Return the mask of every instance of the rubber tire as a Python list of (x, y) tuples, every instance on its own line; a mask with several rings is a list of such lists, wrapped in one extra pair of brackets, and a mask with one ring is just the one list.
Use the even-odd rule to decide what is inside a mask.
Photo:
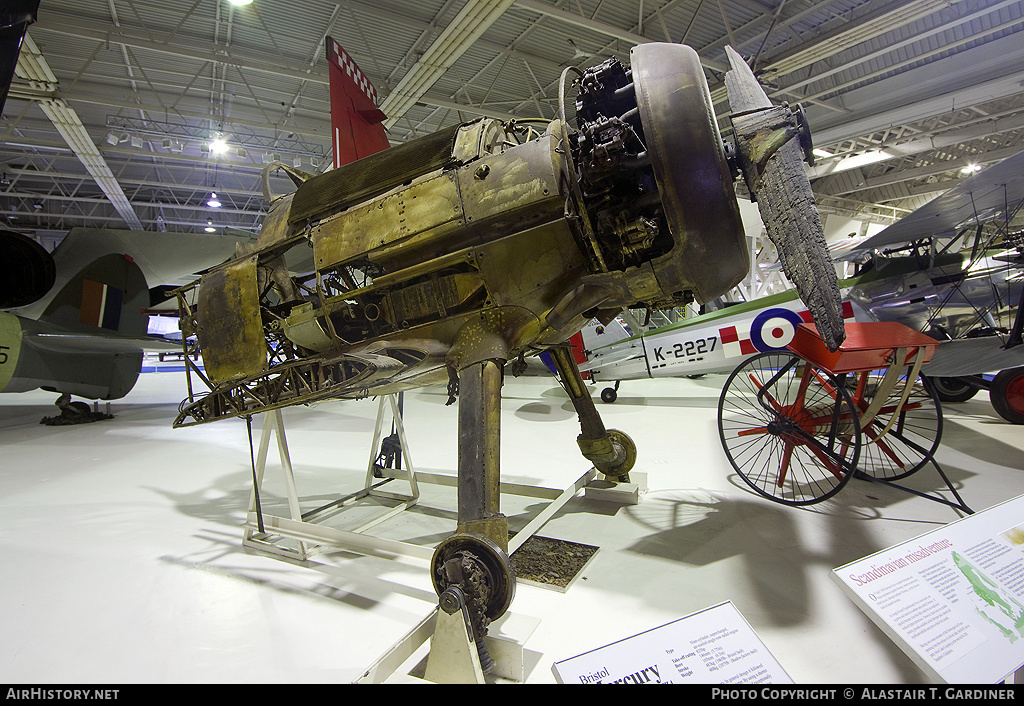
[(990, 391), (990, 399), (993, 407), (999, 415), (1009, 422), (1015, 424), (1024, 424), (1024, 366), (1002, 370), (996, 375), (991, 384)]
[(932, 384), (941, 402), (964, 402), (974, 397), (980, 389), (976, 387), (960, 381), (958, 377), (929, 377), (928, 379)]
[(608, 403), (614, 403), (617, 398), (617, 393), (614, 388), (604, 388), (601, 393), (600, 396), (603, 402)]

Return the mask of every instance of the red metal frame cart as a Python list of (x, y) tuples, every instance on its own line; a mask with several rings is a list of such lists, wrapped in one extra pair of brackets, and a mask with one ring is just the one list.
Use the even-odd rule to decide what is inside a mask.
[[(833, 496), (853, 477), (883, 483), (972, 514), (933, 457), (941, 438), (942, 422), (940, 403), (931, 383), (919, 373), (939, 342), (897, 322), (846, 323), (847, 339), (837, 352), (828, 351), (813, 325), (800, 324), (788, 349), (753, 356), (732, 372), (719, 401), (719, 431), (726, 455), (743, 480), (764, 497), (788, 505), (811, 505)], [(911, 475), (931, 462), (956, 500), (914, 490), (893, 482)]]

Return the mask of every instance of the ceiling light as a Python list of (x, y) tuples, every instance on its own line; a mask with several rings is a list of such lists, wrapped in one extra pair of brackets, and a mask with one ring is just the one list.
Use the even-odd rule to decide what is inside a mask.
[(210, 197), (207, 202), (207, 205), (212, 208), (218, 208), (222, 206), (221, 202), (217, 198), (216, 192), (211, 192)]
[(243, 6), (251, 4), (252, 0), (228, 0), (231, 5), (238, 6)]
[(143, 139), (138, 136), (132, 136), (130, 141), (133, 148), (142, 148), (144, 143)]
[(108, 144), (113, 145), (118, 144), (118, 137), (111, 132), (108, 132), (105, 139)]
[(228, 148), (226, 141), (222, 138), (218, 137), (213, 140), (209, 143), (210, 151), (215, 154), (224, 154)]
[(975, 173), (981, 170), (981, 166), (976, 164), (968, 164), (960, 170), (961, 174), (968, 175)]
[(893, 158), (895, 155), (880, 149), (878, 150), (870, 150), (863, 153), (843, 158), (836, 164), (831, 173), (836, 173), (848, 170), (862, 167)]
[(216, 231), (216, 228), (212, 225), (212, 220), (208, 219), (206, 227), (204, 229), (205, 232), (212, 233)]

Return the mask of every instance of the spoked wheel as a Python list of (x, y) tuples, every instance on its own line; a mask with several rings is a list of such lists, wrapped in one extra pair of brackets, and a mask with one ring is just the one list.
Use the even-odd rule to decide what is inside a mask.
[(790, 352), (771, 352), (753, 357), (737, 368), (727, 380), (719, 402), (719, 428), (724, 450), (732, 465), (747, 484), (764, 497), (783, 504), (806, 505), (822, 501), (834, 495), (850, 480), (857, 466), (861, 443), (858, 416), (847, 392), (835, 377)]
[(931, 381), (920, 375), (913, 382), (906, 400), (901, 407), (900, 402), (905, 391), (910, 367), (903, 370), (901, 375), (874, 417), (866, 422), (864, 414), (874, 400), (885, 373), (881, 371), (869, 371), (853, 374), (847, 378), (846, 385), (855, 407), (859, 410), (863, 440), (858, 470), (874, 478), (886, 480), (895, 480), (907, 477), (921, 468), (931, 459), (939, 444), (942, 430), (941, 407), (937, 392)]

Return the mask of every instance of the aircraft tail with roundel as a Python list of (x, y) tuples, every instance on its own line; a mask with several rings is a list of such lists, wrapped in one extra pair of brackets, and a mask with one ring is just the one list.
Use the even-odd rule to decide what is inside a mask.
[(134, 385), (140, 370), (147, 333), (148, 316), (144, 313), (150, 302), (149, 289), (140, 267), (128, 255), (106, 254), (78, 269), (62, 287), (57, 288), (41, 317), (28, 318), (0, 311), (0, 392), (17, 392), (40, 388), (93, 399), (116, 399), (124, 396)]
[(0, 288), (0, 393), (23, 392), (40, 388), (91, 399), (120, 399), (132, 389), (140, 372), (144, 352), (180, 352), (182, 346), (149, 334), (150, 313), (154, 288), (179, 285), (194, 279), (198, 272), (232, 257), (237, 244), (250, 242), (250, 238), (92, 228), (74, 228), (51, 254), (26, 236), (12, 231), (0, 231), (0, 269), (14, 285)]
[(348, 54), (332, 37), (328, 36), (325, 42), (328, 62), (334, 167), (337, 168), (390, 147), (384, 126), (386, 115), (377, 107), (377, 94), (373, 85)]

